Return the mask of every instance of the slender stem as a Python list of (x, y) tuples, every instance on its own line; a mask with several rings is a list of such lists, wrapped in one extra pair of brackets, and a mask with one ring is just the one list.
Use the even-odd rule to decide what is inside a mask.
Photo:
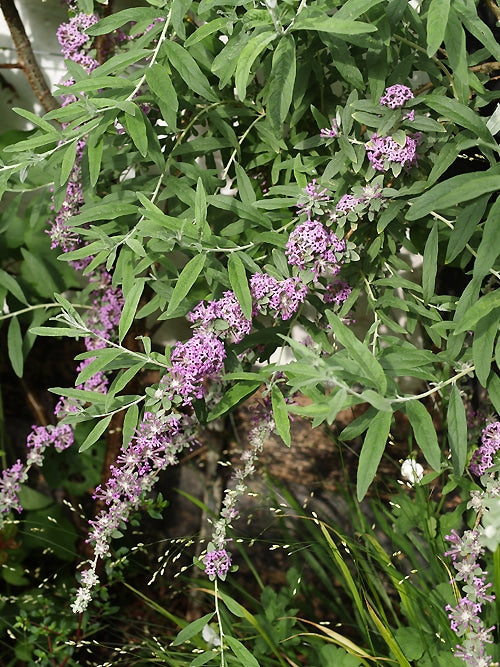
[(210, 252), (220, 252), (229, 254), (240, 251), (249, 249), (254, 247), (255, 243), (253, 242), (243, 246), (238, 246), (231, 248), (222, 248), (217, 246), (209, 248), (203, 248), (203, 252), (209, 253)]
[(168, 27), (169, 27), (172, 9), (170, 9), (165, 19), (164, 26), (159, 38), (158, 37), (158, 42), (150, 59), (147, 68), (132, 92), (127, 98), (127, 101), (132, 101), (138, 93), (140, 89), (146, 80), (146, 73), (147, 69), (151, 68), (156, 62), (160, 48), (165, 40)]
[(171, 369), (170, 365), (163, 363), (152, 358), (148, 355), (139, 353), (129, 349), (120, 344), (114, 342), (82, 325), (66, 315), (65, 311), (61, 317), (56, 317), (54, 321), (62, 321), (70, 325), (71, 328), (78, 329), (87, 336), (90, 336), (102, 341), (108, 346), (116, 348), (131, 356), (138, 358), (146, 363), (149, 363), (162, 368)]
[(36, 97), (43, 107), (47, 112), (56, 109), (61, 106), (53, 96), (40, 68), (32, 49), (31, 43), (27, 35), (23, 24), (14, 2), (14, 0), (0, 0), (0, 6), (11, 35), (18, 57), (18, 66), (23, 70)]
[(375, 308), (375, 304), (376, 300), (370, 285), (370, 284), (365, 276), (363, 279), (367, 289), (367, 293), (371, 300), (374, 308), (374, 329), (372, 343), (372, 353), (375, 357), (375, 355), (377, 344), (378, 334), (378, 330), (380, 323), (380, 319), (377, 312)]
[[(86, 125), (82, 125), (77, 128), (78, 130), (67, 139), (63, 139), (59, 140), (55, 139), (48, 139), (46, 144), (57, 142), (55, 147), (43, 153), (37, 153), (35, 158), (32, 159), (32, 164), (43, 161), (44, 159), (53, 155), (56, 151), (60, 151), (63, 147), (73, 143), (76, 139), (80, 139), (84, 137), (89, 133), (98, 127), (100, 123), (99, 119), (92, 118), (88, 120)], [(25, 161), (18, 163), (6, 165), (0, 167), (0, 172), (7, 171), (15, 171), (20, 168), (25, 168), (31, 165)], [(91, 120), (95, 120), (94, 124)]]
[(297, 9), (296, 15), (293, 17), (290, 23), (284, 31), (285, 35), (292, 27), (295, 22), (296, 19), (302, 10), (305, 8), (307, 4), (307, 0), (301, 0), (299, 7)]
[(224, 646), (224, 635), (221, 616), (220, 615), (218, 600), (218, 582), (215, 578), (214, 585), (214, 589), (215, 597), (214, 595), (215, 603), (215, 609), (219, 630), (220, 640), (221, 644), (220, 645), (221, 651), (220, 656), (221, 654), (221, 667), (225, 667)]
[(425, 398), (439, 391), (448, 385), (456, 383), (458, 379), (470, 373), (475, 370), (475, 364), (470, 365), (465, 367), (461, 372), (445, 381), (441, 382), (431, 389), (423, 393), (415, 395), (402, 397), (403, 396), (398, 396), (395, 398), (390, 399), (392, 403), (401, 403), (408, 402), (412, 400), (418, 400), (422, 398)]
[[(402, 43), (407, 45), (416, 50), (427, 55), (426, 49), (422, 47), (418, 44), (399, 35), (395, 34), (394, 38)], [(435, 56), (430, 59), (441, 69), (444, 74), (449, 80), (453, 86), (453, 77), (444, 64), (444, 63)]]
[[(36, 304), (17, 311), (0, 316), (0, 321), (12, 318), (20, 315), (30, 311), (42, 308), (46, 308), (57, 307), (59, 310), (61, 307), (60, 303), (52, 302), (53, 303)], [(77, 304), (72, 304), (75, 308), (92, 309), (92, 306), (88, 305), (81, 304), (75, 303)]]
[(92, 414), (92, 418), (101, 418), (109, 416), (113, 416), (113, 415), (125, 410), (134, 405), (137, 405), (147, 397), (144, 395), (131, 402), (115, 410), (106, 412), (101, 414), (93, 415)]
[[(243, 142), (258, 121), (265, 117), (265, 112), (263, 112), (258, 116), (256, 117), (245, 131), (237, 143), (241, 146)], [(225, 180), (229, 171), (230, 167), (236, 156), (238, 150), (239, 149), (235, 148), (232, 153), (228, 162), (221, 175), (221, 180)]]
[(278, 34), (283, 34), (284, 32), (283, 26), (281, 24), (277, 15), (276, 8), (277, 4), (277, 0), (265, 0), (265, 4), (272, 21), (275, 29)]

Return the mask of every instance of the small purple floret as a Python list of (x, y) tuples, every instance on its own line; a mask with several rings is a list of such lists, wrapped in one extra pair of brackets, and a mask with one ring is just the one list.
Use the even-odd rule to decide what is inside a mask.
[(209, 551), (203, 558), (206, 573), (211, 579), (215, 579), (216, 577), (224, 579), (231, 566), (231, 559), (229, 554), (224, 548), (219, 550)]
[(384, 106), (394, 109), (401, 107), (410, 99), (415, 98), (410, 88), (404, 85), (396, 84), (386, 88), (384, 94), (380, 99), (380, 104)]

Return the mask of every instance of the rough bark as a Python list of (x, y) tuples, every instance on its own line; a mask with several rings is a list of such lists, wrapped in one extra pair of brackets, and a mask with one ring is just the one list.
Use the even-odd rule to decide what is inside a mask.
[(18, 61), (17, 65), (23, 70), (36, 97), (43, 107), (48, 112), (61, 106), (53, 96), (39, 66), (32, 49), (31, 43), (27, 35), (21, 19), (13, 0), (0, 0), (0, 6), (11, 35), (17, 53)]

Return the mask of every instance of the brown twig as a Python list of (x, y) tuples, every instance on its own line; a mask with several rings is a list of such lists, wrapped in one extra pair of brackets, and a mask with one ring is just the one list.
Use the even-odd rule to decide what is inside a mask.
[(36, 395), (31, 389), (25, 379), (21, 379), (21, 384), (23, 388), (26, 400), (37, 425), (46, 426), (51, 423), (48, 417), (45, 409), (38, 399)]
[(497, 22), (500, 22), (500, 9), (498, 5), (493, 1), (495, 0), (485, 0), (485, 4), (487, 5), (489, 9), (495, 17)]
[(482, 73), (486, 74), (490, 74), (500, 69), (500, 62), (496, 61), (488, 62), (484, 63), (474, 66), (468, 67), (469, 71)]
[(57, 109), (60, 105), (51, 93), (47, 83), (39, 66), (32, 49), (30, 40), (28, 38), (23, 24), (13, 0), (0, 0), (0, 6), (11, 35), (18, 57), (18, 65), (24, 72), (36, 97), (46, 111)]
[[(104, 34), (96, 37), (94, 44), (96, 51), (96, 59), (101, 65), (108, 58), (113, 46), (113, 42), (112, 35), (108, 34)], [(102, 8), (101, 18), (104, 18), (112, 14), (113, 10), (113, 0), (108, 0), (107, 4)]]

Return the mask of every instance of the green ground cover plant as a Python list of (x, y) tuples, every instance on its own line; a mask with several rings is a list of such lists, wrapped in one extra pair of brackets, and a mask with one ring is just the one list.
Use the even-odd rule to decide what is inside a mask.
[[(84, 664), (257, 665), (468, 665), (478, 667), (498, 664), (499, 605), (493, 594), (500, 578), (499, 514), (500, 382), (498, 375), (500, 169), (498, 161), (498, 5), (467, 0), (227, 1), (145, 0), (123, 10), (94, 0), (71, 0), (58, 36), (68, 73), (55, 92), (56, 105), (41, 116), (18, 108), (32, 129), (1, 135), (0, 321), (12, 370), (20, 379), (38, 337), (75, 339), (75, 386), (57, 386), (53, 422), (34, 425), (23, 452), (3, 446), (4, 470), (0, 485), (0, 557), (4, 582), (2, 636), (6, 664), (79, 665)], [(232, 465), (218, 508), (194, 500), (210, 517), (210, 532), (188, 569), (179, 569), (179, 588), (198, 592), (200, 613), (195, 620), (183, 617), (130, 577), (143, 546), (134, 542), (134, 530), (146, 516), (159, 520), (167, 507), (157, 485), (164, 472), (195, 452), (206, 434), (231, 422), (242, 402), (259, 396), (241, 459)], [(283, 465), (294, 455), (292, 419), (305, 416), (314, 428), (332, 430), (346, 410), (354, 417), (331, 441), (332, 449), (357, 452), (339, 492), (347, 506), (349, 530), (305, 509), (290, 490), (270, 481), (269, 503), (274, 495), (286, 509), (274, 513), (283, 548), (290, 550), (286, 587), (271, 587), (253, 563), (250, 545), (238, 541), (240, 502), (247, 495), (262, 452), (272, 435), (281, 438)], [(125, 613), (112, 581), (147, 607), (154, 616), (152, 636), (124, 640), (122, 654), (93, 658), (89, 645)], [(381, 473), (380, 463), (389, 457), (397, 419), (408, 425), (399, 487)], [(51, 571), (42, 551), (48, 544), (63, 573), (54, 585), (36, 583), (24, 564), (38, 559), (43, 573)], [(162, 573), (146, 556), (142, 579), (158, 583)], [(248, 568), (248, 589), (237, 572), (237, 562)], [(45, 493), (34, 483), (37, 473), (46, 481)], [(82, 514), (76, 526), (68, 506)]]

